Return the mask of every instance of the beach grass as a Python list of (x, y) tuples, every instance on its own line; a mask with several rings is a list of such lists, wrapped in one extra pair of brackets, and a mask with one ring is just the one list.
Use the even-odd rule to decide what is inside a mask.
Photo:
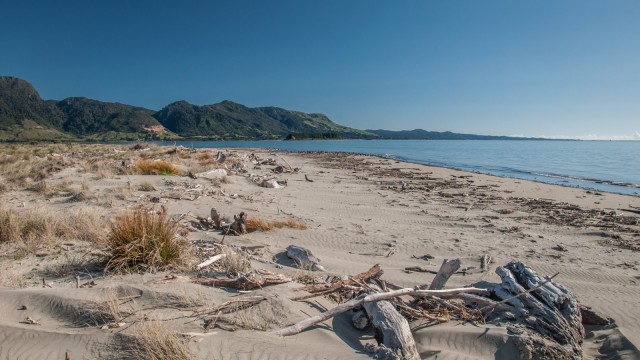
[(162, 160), (152, 160), (144, 159), (138, 161), (129, 169), (133, 174), (146, 175), (182, 175), (182, 171), (177, 168), (176, 166), (169, 162)]
[(303, 222), (297, 219), (293, 218), (289, 218), (285, 220), (275, 220), (267, 219), (259, 217), (248, 217), (245, 223), (246, 224), (247, 232), (252, 233), (250, 232), (260, 231), (265, 232), (272, 231), (276, 229), (288, 228), (299, 229), (303, 230), (309, 227)]
[(189, 349), (187, 340), (165, 324), (158, 322), (145, 322), (134, 325), (128, 337), (131, 337), (133, 341), (129, 342), (126, 348), (126, 354), (128, 358), (137, 359), (170, 360), (182, 360), (191, 358), (191, 353)]
[(187, 243), (178, 236), (178, 225), (169, 219), (165, 212), (157, 213), (148, 209), (140, 208), (123, 214), (112, 223), (107, 240), (108, 252), (110, 256), (106, 269), (110, 270), (121, 271), (149, 270), (182, 264), (187, 252)]

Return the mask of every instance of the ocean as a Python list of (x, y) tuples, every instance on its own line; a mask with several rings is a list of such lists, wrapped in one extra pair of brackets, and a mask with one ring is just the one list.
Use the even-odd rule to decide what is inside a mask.
[[(378, 155), (416, 163), (440, 166), (505, 177), (533, 180), (541, 182), (622, 194), (640, 196), (640, 141), (558, 141), (514, 140), (359, 140), (300, 140), (298, 141), (178, 141), (178, 145), (199, 148), (209, 147), (222, 148), (271, 148), (285, 151), (300, 152), (308, 151), (345, 152)], [(173, 142), (154, 142), (160, 145), (173, 145)]]

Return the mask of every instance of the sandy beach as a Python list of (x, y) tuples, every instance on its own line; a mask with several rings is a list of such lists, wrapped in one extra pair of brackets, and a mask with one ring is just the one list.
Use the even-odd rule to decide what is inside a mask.
[[(181, 334), (193, 359), (368, 359), (363, 345), (376, 342), (372, 329), (355, 330), (348, 314), (337, 316), (294, 336), (280, 337), (272, 332), (338, 305), (332, 298), (320, 296), (304, 301), (290, 300), (302, 292), (294, 291), (310, 281), (321, 282), (332, 276), (354, 276), (380, 263), (384, 280), (403, 288), (430, 284), (444, 259), (460, 259), (463, 267), (446, 282), (446, 288), (464, 287), (483, 281), (500, 283), (494, 268), (518, 259), (544, 277), (559, 273), (554, 281), (566, 286), (580, 303), (613, 320), (611, 325), (586, 327), (586, 337), (582, 346), (584, 358), (640, 359), (640, 198), (479, 174), (403, 162), (378, 157), (337, 153), (278, 153), (262, 149), (194, 149), (121, 145), (55, 145), (0, 145), (0, 226), (7, 226), (9, 216), (31, 216), (74, 225), (72, 230), (47, 232), (45, 237), (36, 230), (22, 231), (22, 237), (0, 237), (0, 359), (95, 359), (133, 356), (127, 347), (151, 327), (170, 333)], [(141, 208), (165, 211), (188, 241), (190, 251), (180, 266), (128, 273), (104, 272), (109, 253), (104, 249), (111, 223), (128, 210)], [(506, 325), (453, 319), (441, 325), (418, 319), (409, 323), (421, 358), (456, 359), (510, 359), (520, 357)], [(246, 291), (194, 283), (191, 277), (210, 278), (221, 270), (214, 265), (197, 270), (195, 266), (220, 251), (223, 238), (225, 248), (241, 249), (246, 259), (245, 270), (261, 269), (292, 280)], [(291, 225), (234, 236), (208, 227), (212, 207), (232, 221), (236, 213)], [(327, 272), (301, 270), (284, 253), (289, 244), (304, 247), (316, 255)], [(142, 159), (166, 161), (176, 166), (183, 175), (141, 175), (129, 170)], [(260, 300), (258, 305), (225, 314), (221, 305), (238, 300)], [(493, 260), (486, 271), (481, 270), (480, 260), (486, 254)], [(278, 181), (280, 189), (260, 186), (270, 178)], [(225, 168), (224, 177), (209, 172)]]

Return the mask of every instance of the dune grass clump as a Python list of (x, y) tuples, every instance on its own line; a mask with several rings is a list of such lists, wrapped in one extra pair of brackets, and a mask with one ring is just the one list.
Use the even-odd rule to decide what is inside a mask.
[(239, 274), (248, 272), (251, 268), (251, 264), (249, 256), (246, 253), (235, 250), (230, 247), (225, 247), (221, 250), (227, 255), (220, 261), (220, 266), (222, 271), (230, 275), (235, 276), (239, 275)]
[(309, 227), (303, 222), (294, 218), (289, 218), (286, 220), (273, 220), (256, 217), (250, 217), (245, 221), (247, 232), (264, 231), (262, 232), (272, 231), (276, 229), (286, 228), (301, 229), (303, 230)]
[(94, 209), (81, 208), (70, 212), (60, 212), (50, 208), (43, 208), (24, 210), (11, 210), (0, 206), (0, 243), (16, 243), (27, 250), (25, 255), (43, 247), (74, 239), (85, 241), (97, 241), (101, 236), (105, 221), (101, 212)]
[(166, 212), (157, 213), (141, 208), (125, 214), (112, 223), (107, 240), (108, 253), (111, 255), (105, 270), (113, 270), (122, 272), (144, 270), (153, 270), (181, 264), (184, 260), (187, 251), (186, 242), (178, 236), (178, 225), (167, 217)]
[(145, 175), (182, 175), (182, 171), (181, 171), (175, 166), (173, 164), (163, 160), (148, 160), (146, 159), (137, 161), (130, 169), (134, 174)]
[(152, 183), (147, 181), (146, 181), (138, 185), (138, 190), (147, 192), (156, 191), (156, 189)]
[(137, 359), (170, 360), (182, 360), (191, 358), (191, 353), (188, 346), (188, 340), (181, 336), (166, 325), (158, 322), (148, 322), (138, 324), (132, 328), (131, 334), (126, 337), (132, 339), (126, 343), (126, 358)]

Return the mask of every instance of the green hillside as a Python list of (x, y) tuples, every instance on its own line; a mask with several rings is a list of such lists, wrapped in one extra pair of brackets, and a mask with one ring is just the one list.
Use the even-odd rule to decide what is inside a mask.
[(180, 101), (171, 104), (159, 111), (153, 116), (165, 127), (181, 136), (192, 138), (231, 139), (281, 139), (293, 133), (321, 134), (331, 132), (342, 138), (376, 137), (363, 131), (338, 125), (322, 114), (310, 114), (273, 107), (250, 108), (231, 101), (224, 101), (216, 104), (200, 106), (193, 105), (185, 101)]

